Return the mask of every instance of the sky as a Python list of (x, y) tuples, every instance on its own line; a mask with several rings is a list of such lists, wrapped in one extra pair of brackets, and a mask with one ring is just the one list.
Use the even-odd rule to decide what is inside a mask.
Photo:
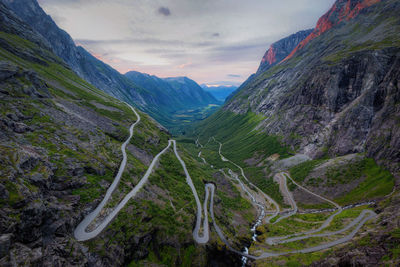
[(40, 5), (54, 19), (58, 26), (67, 31), (78, 45), (82, 46), (95, 56), (123, 73), (133, 70), (163, 77), (188, 76), (200, 84), (204, 83), (212, 85), (225, 84), (239, 85), (250, 75), (256, 71), (265, 52), (272, 43), (295, 32), (314, 27), (317, 21), (333, 4), (335, 0), (163, 0), (39, 0)]

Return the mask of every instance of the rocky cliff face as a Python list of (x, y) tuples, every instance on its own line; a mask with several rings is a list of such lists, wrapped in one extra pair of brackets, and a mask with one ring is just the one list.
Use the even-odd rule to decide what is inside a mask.
[[(397, 103), (399, 98), (399, 34), (398, 13), (400, 6), (396, 1), (386, 1), (361, 9), (351, 1), (337, 1), (333, 8), (318, 23), (315, 32), (321, 33), (318, 38), (314, 38), (295, 52), (290, 59), (259, 75), (253, 79), (224, 108), (242, 114), (250, 110), (267, 117), (257, 128), (269, 134), (282, 136), (284, 141), (300, 152), (313, 157), (320, 157), (324, 155), (343, 155), (356, 152), (364, 152), (378, 160), (384, 161), (395, 172), (399, 172), (399, 147), (398, 124), (399, 112)], [(339, 21), (329, 24), (331, 28), (322, 26), (321, 21), (327, 19), (331, 22), (334, 18)], [(349, 2), (354, 9), (344, 13)], [(357, 17), (342, 15), (359, 13)]]
[(375, 4), (382, 0), (341, 0), (335, 2), (331, 9), (319, 19), (315, 28), (307, 37), (298, 44), (284, 60), (291, 58), (297, 51), (307, 45), (310, 41), (319, 36), (328, 30), (335, 26), (337, 26), (343, 21), (347, 21), (356, 17), (362, 10)]
[(3, 0), (1, 1), (11, 9), (18, 16), (23, 19), (23, 21), (29, 25), (43, 36), (46, 41), (45, 42), (54, 52), (57, 55), (65, 61), (79, 76), (84, 77), (84, 72), (80, 69), (79, 58), (80, 58), (74, 42), (70, 36), (64, 31), (58, 28), (52, 19), (42, 9), (36, 1)]
[(289, 55), (297, 46), (301, 42), (308, 36), (309, 36), (313, 29), (308, 30), (300, 31), (287, 37), (280, 40), (272, 44), (263, 57), (259, 67), (257, 71), (257, 74), (261, 73), (267, 70), (273, 66), (279, 63)]

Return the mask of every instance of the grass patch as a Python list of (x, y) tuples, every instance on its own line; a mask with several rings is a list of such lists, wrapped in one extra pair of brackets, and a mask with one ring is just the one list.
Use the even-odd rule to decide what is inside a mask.
[(279, 154), (281, 158), (289, 157), (291, 153), (290, 149), (281, 143), (279, 136), (273, 136), (267, 135), (254, 129), (265, 118), (262, 116), (251, 112), (241, 115), (226, 111), (219, 111), (198, 125), (196, 132), (199, 134), (201, 143), (205, 144), (210, 137), (215, 137), (219, 141), (223, 143), (222, 154), (234, 162), (240, 165), (244, 164), (244, 160), (251, 158), (256, 154), (263, 155), (267, 157), (275, 153)]
[(371, 158), (367, 158), (362, 161), (362, 168), (360, 173), (364, 177), (364, 181), (360, 183), (357, 187), (344, 196), (339, 198), (335, 200), (340, 204), (352, 203), (369, 200), (379, 197), (385, 196), (391, 192), (394, 186), (394, 178), (392, 174), (388, 171), (377, 165), (375, 161)]
[(323, 162), (323, 160), (311, 160), (299, 164), (291, 168), (290, 169), (289, 171), (292, 178), (297, 182), (303, 182), (305, 179), (316, 166)]

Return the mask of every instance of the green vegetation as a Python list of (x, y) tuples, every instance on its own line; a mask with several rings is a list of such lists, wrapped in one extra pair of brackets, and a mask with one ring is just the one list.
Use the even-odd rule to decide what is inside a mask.
[(344, 196), (336, 200), (339, 204), (352, 203), (373, 199), (373, 198), (385, 196), (391, 192), (394, 186), (394, 178), (392, 174), (388, 171), (377, 165), (373, 159), (367, 158), (362, 161), (362, 169), (361, 173), (364, 180), (354, 189)]
[[(232, 197), (227, 196), (227, 194), (222, 191), (218, 191), (217, 194), (218, 196), (224, 204), (223, 207), (225, 209), (228, 211), (241, 211), (249, 209), (252, 207), (250, 203), (248, 201), (241, 197), (232, 198)], [(238, 193), (236, 189), (237, 195)]]
[[(168, 199), (165, 209), (172, 209), (171, 203), (176, 211), (184, 208), (189, 214), (194, 213), (195, 205), (195, 201), (191, 190), (189, 186), (187, 185), (185, 175), (181, 166), (179, 162), (176, 158), (171, 148), (169, 152), (162, 156), (160, 160), (160, 168), (156, 169), (155, 173), (150, 177), (149, 183), (153, 184), (167, 192), (170, 198), (171, 204), (170, 204)], [(196, 175), (192, 177), (193, 182), (200, 197), (202, 197), (204, 192), (204, 186), (201, 180), (203, 178)], [(167, 217), (167, 222), (174, 224), (176, 223), (171, 221)]]
[(188, 245), (190, 246), (180, 248), (176, 248), (169, 246), (156, 247), (152, 247), (150, 252), (147, 258), (138, 262), (132, 261), (127, 267), (143, 267), (148, 266), (152, 264), (162, 264), (162, 266), (175, 266), (190, 267), (198, 255), (202, 250), (192, 245)]
[(97, 175), (86, 174), (86, 176), (88, 184), (83, 187), (81, 187), (72, 191), (73, 195), (79, 195), (80, 197), (80, 202), (83, 203), (90, 203), (97, 199), (100, 199), (104, 194), (106, 190), (101, 187), (99, 187), (99, 182), (102, 180), (109, 181), (107, 182), (112, 182), (113, 178), (113, 173), (109, 170), (108, 169), (105, 176)]
[[(340, 184), (346, 184), (356, 180), (360, 180), (359, 185), (345, 195), (334, 200), (338, 203), (342, 205), (365, 201), (384, 196), (390, 193), (394, 186), (394, 179), (390, 172), (377, 165), (373, 159), (369, 158), (365, 158), (357, 161), (352, 161), (345, 165), (342, 164), (338, 166), (328, 167), (325, 175), (327, 179), (317, 178), (310, 178), (306, 184), (313, 186), (323, 186), (331, 187)], [(294, 180), (298, 182), (303, 182), (314, 169), (325, 160), (313, 160), (302, 163), (291, 168), (290, 173)], [(300, 203), (298, 204), (304, 208), (311, 208), (311, 206)], [(316, 205), (312, 205), (312, 207), (323, 207), (318, 204)]]
[(316, 166), (323, 162), (323, 160), (311, 160), (299, 164), (291, 168), (290, 169), (289, 171), (292, 178), (297, 182), (303, 182), (304, 180)]
[(9, 196), (8, 197), (8, 202), (11, 206), (17, 203), (23, 199), (23, 198), (20, 192), (19, 191), (18, 186), (10, 181), (6, 180), (5, 183), (5, 187), (8, 192)]
[[(265, 244), (265, 239), (269, 237), (290, 235), (296, 233), (307, 231), (318, 228), (330, 215), (330, 213), (320, 213), (316, 214), (297, 214), (285, 219), (274, 225), (262, 226), (257, 229), (262, 233), (259, 237), (260, 242), (257, 242), (251, 246), (250, 253), (257, 251), (287, 251), (315, 246), (332, 240), (336, 240), (344, 235), (341, 234), (329, 237), (310, 238), (298, 241), (270, 246)], [(326, 256), (334, 250), (334, 248), (330, 248), (324, 252), (318, 252), (303, 254), (290, 254), (286, 256), (274, 257), (259, 261), (259, 266), (280, 266), (284, 261), (286, 266), (302, 266), (310, 264), (314, 261), (321, 259)], [(333, 220), (331, 224), (321, 232), (329, 232), (341, 229), (358, 216), (365, 207), (366, 206), (345, 210)], [(351, 231), (350, 228), (347, 232)]]
[(210, 104), (207, 106), (186, 110), (182, 110), (173, 114), (172, 115), (172, 120), (167, 121), (163, 124), (167, 127), (172, 134), (181, 134), (186, 135), (186, 129), (191, 127), (192, 124), (201, 121), (205, 119), (217, 111), (221, 107), (218, 105)]
[(243, 115), (236, 114), (226, 111), (220, 111), (211, 116), (197, 127), (197, 132), (200, 136), (200, 140), (204, 145), (210, 137), (215, 137), (217, 141), (223, 142), (222, 154), (237, 164), (242, 165), (244, 160), (251, 158), (257, 155), (261, 155), (267, 157), (273, 154), (279, 154), (281, 158), (288, 157), (291, 153), (289, 149), (282, 144), (279, 137), (267, 135), (255, 129), (255, 128), (265, 117), (249, 112)]
[(324, 213), (320, 213), (316, 214), (297, 214), (288, 218), (284, 219), (276, 224), (270, 224), (265, 226), (268, 230), (268, 231), (264, 238), (268, 237), (288, 235), (314, 229), (320, 226), (324, 220), (328, 218), (330, 214)]
[(349, 163), (344, 166), (333, 167), (329, 167), (327, 171), (326, 170), (327, 185), (329, 186), (333, 186), (339, 183), (341, 184), (345, 184), (357, 179), (361, 178), (363, 175), (363, 170), (365, 169), (368, 159), (352, 162)]
[(273, 180), (272, 176), (269, 176), (270, 172), (269, 169), (261, 167), (248, 167), (244, 169), (246, 176), (252, 183), (265, 193), (267, 194), (280, 204), (282, 206), (284, 205), (283, 198), (281, 194), (279, 189), (279, 185)]

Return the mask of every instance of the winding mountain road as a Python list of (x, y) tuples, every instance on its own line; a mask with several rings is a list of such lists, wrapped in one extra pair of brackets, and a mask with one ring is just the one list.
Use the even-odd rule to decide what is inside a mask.
[[(308, 193), (329, 203), (335, 206), (337, 210), (336, 212), (332, 214), (325, 220), (321, 226), (315, 229), (304, 232), (300, 232), (295, 234), (277, 237), (271, 237), (266, 239), (266, 242), (271, 245), (275, 244), (286, 243), (284, 240), (290, 237), (303, 235), (306, 236), (310, 236), (310, 235), (321, 231), (330, 225), (334, 218), (338, 215), (343, 211), (343, 208), (338, 204), (326, 198), (315, 193), (300, 185), (293, 180), (288, 173), (283, 172), (280, 174), (289, 179), (297, 186)], [(294, 215), (295, 214), (291, 214), (290, 216)]]
[[(286, 184), (282, 185), (283, 190), (286, 191), (293, 210), (288, 214), (278, 219), (277, 221), (293, 215), (297, 212), (297, 205), (293, 197), (287, 188), (286, 179), (290, 179), (295, 185), (309, 193), (326, 201), (334, 205), (339, 210), (330, 216), (319, 228), (298, 234), (268, 238), (266, 243), (273, 244), (287, 243), (314, 237), (325, 237), (340, 234), (354, 228), (351, 232), (339, 239), (323, 244), (305, 249), (280, 252), (264, 252), (260, 255), (250, 255), (232, 248), (219, 227), (216, 222), (213, 209), (214, 205), (215, 184), (209, 183), (205, 184), (205, 196), (203, 206), (201, 204), (195, 187), (188, 171), (185, 163), (181, 158), (178, 152), (175, 140), (169, 140), (167, 146), (159, 153), (155, 156), (146, 172), (139, 182), (103, 220), (96, 228), (91, 231), (87, 230), (88, 226), (96, 219), (109, 200), (112, 194), (117, 187), (119, 183), (126, 166), (127, 160), (126, 147), (129, 143), (133, 135), (133, 129), (141, 120), (140, 116), (133, 107), (127, 104), (132, 110), (138, 119), (132, 124), (129, 130), (130, 135), (126, 141), (121, 145), (121, 149), (123, 157), (119, 170), (114, 180), (108, 189), (105, 196), (95, 210), (88, 214), (76, 228), (74, 232), (75, 238), (79, 241), (85, 241), (98, 236), (117, 215), (130, 199), (134, 198), (143, 187), (147, 181), (160, 157), (172, 146), (176, 157), (180, 163), (184, 171), (187, 183), (191, 189), (196, 202), (197, 210), (195, 227), (193, 233), (193, 237), (196, 242), (200, 244), (208, 243), (210, 235), (209, 230), (208, 211), (209, 211), (215, 231), (230, 250), (244, 257), (256, 260), (276, 256), (299, 253), (307, 253), (322, 250), (348, 241), (352, 239), (365, 222), (376, 216), (374, 212), (370, 210), (363, 210), (359, 216), (343, 228), (333, 232), (317, 233), (325, 228), (332, 222), (333, 218), (341, 212), (342, 208), (336, 203), (312, 192), (298, 184), (292, 179), (288, 173), (280, 173), (282, 181)], [(231, 163), (238, 168), (246, 182), (255, 188), (275, 207), (275, 212), (269, 217), (265, 219), (268, 224), (272, 218), (278, 216), (280, 209), (279, 205), (269, 196), (259, 189), (249, 181), (241, 167), (223, 156), (221, 152), (222, 144), (213, 138), (215, 142), (219, 143), (219, 154), (222, 160)], [(237, 179), (254, 204), (261, 209), (261, 213), (254, 227), (254, 232), (256, 226), (262, 223), (262, 219), (265, 215), (265, 208), (261, 203), (257, 202), (254, 196), (233, 172), (234, 171), (230, 170), (230, 176)], [(196, 139), (196, 145), (203, 147), (200, 143)], [(210, 202), (209, 208), (206, 207), (209, 200)]]
[[(318, 251), (325, 249), (350, 241), (364, 224), (369, 220), (375, 217), (376, 215), (373, 211), (369, 210), (363, 210), (361, 214), (354, 220), (352, 222), (342, 229), (334, 232), (330, 232), (312, 235), (307, 236), (306, 238), (317, 237), (323, 237), (330, 236), (342, 233), (347, 231), (354, 227), (355, 227), (352, 231), (345, 236), (327, 243), (303, 249), (281, 252), (264, 252), (260, 255), (251, 255), (237, 250), (231, 247), (231, 246), (225, 237), (222, 231), (216, 222), (213, 209), (214, 203), (214, 194), (215, 188), (214, 184), (209, 183), (205, 185), (206, 195), (204, 203), (204, 207), (206, 208), (208, 199), (211, 193), (209, 209), (214, 228), (217, 234), (223, 242), (224, 242), (228, 249), (235, 253), (244, 257), (256, 260), (263, 259), (271, 257), (281, 256), (290, 254), (303, 253), (308, 253)], [(302, 239), (294, 239), (287, 242), (297, 241)]]
[(186, 176), (186, 181), (190, 187), (195, 198), (197, 207), (196, 225), (193, 234), (193, 236), (196, 242), (202, 244), (207, 243), (209, 239), (208, 210), (206, 206), (208, 197), (208, 189), (206, 192), (204, 207), (203, 234), (200, 236), (200, 230), (202, 214), (202, 209), (198, 195), (192, 180), (184, 162), (180, 157), (177, 151), (176, 142), (175, 140), (169, 140), (167, 146), (158, 154), (154, 158), (145, 174), (138, 183), (122, 200), (104, 220), (91, 231), (87, 231), (88, 226), (95, 220), (109, 200), (112, 194), (117, 187), (119, 183), (126, 166), (127, 160), (126, 147), (129, 143), (133, 135), (133, 129), (140, 121), (140, 116), (132, 106), (128, 105), (136, 115), (137, 121), (132, 124), (129, 131), (130, 135), (126, 141), (121, 146), (123, 157), (119, 170), (111, 185), (108, 189), (105, 196), (95, 210), (88, 214), (76, 228), (74, 232), (74, 236), (79, 241), (85, 241), (93, 238), (99, 235), (118, 214), (131, 198), (135, 197), (138, 191), (143, 188), (160, 157), (173, 145), (173, 149), (176, 156), (183, 168)]
[(253, 187), (257, 189), (262, 194), (265, 199), (274, 206), (275, 206), (275, 211), (271, 216), (267, 217), (266, 218), (266, 223), (268, 223), (279, 214), (280, 210), (278, 203), (269, 196), (266, 194), (251, 182), (250, 182), (246, 176), (242, 167), (223, 156), (221, 152), (222, 148), (222, 144), (213, 137), (212, 137), (215, 142), (219, 144), (219, 151), (218, 151), (222, 161), (227, 162), (229, 162), (235, 166), (240, 170), (242, 176), (246, 181), (249, 184)]
[[(213, 223), (217, 233), (230, 250), (242, 256), (257, 260), (277, 256), (300, 253), (308, 253), (322, 250), (350, 241), (364, 224), (367, 221), (375, 217), (377, 214), (370, 210), (363, 210), (360, 215), (340, 230), (329, 232), (318, 233), (330, 225), (334, 218), (336, 216), (342, 212), (342, 207), (336, 203), (311, 191), (295, 182), (288, 173), (282, 172), (277, 175), (281, 175), (281, 182), (285, 182), (283, 189), (287, 194), (293, 210), (288, 214), (278, 218), (276, 222), (294, 215), (298, 210), (297, 205), (292, 195), (288, 190), (286, 178), (289, 179), (297, 186), (308, 193), (328, 202), (337, 208), (337, 212), (328, 217), (320, 227), (309, 231), (285, 236), (267, 238), (266, 242), (271, 245), (287, 243), (315, 237), (326, 237), (344, 233), (352, 228), (354, 228), (350, 233), (338, 239), (322, 244), (316, 246), (303, 249), (281, 252), (264, 252), (260, 255), (251, 255), (236, 250), (231, 247), (217, 225), (214, 216), (212, 207), (210, 205), (210, 212)], [(219, 154), (222, 161), (230, 162), (241, 170), (242, 175), (246, 181), (253, 186), (246, 177), (242, 168), (222, 155), (221, 150), (223, 144), (214, 139), (215, 142), (219, 143)], [(277, 203), (273, 204), (277, 207), (275, 214), (266, 221), (268, 222), (279, 214), (279, 207)], [(211, 195), (211, 203), (213, 203), (213, 192)], [(271, 199), (271, 198), (264, 193), (267, 197), (267, 199)]]
[(298, 208), (296, 203), (291, 192), (289, 190), (287, 184), (286, 175), (281, 174), (283, 173), (279, 173), (275, 175), (277, 176), (279, 180), (280, 189), (283, 195), (286, 196), (289, 201), (292, 208), (292, 210), (286, 214), (281, 216), (276, 220), (272, 223), (275, 224), (279, 222), (284, 219), (294, 215), (298, 212)]
[(123, 156), (122, 162), (121, 162), (119, 170), (114, 180), (111, 185), (108, 189), (105, 196), (101, 202), (94, 211), (87, 215), (84, 219), (76, 228), (74, 232), (75, 238), (79, 241), (84, 241), (93, 238), (99, 234), (108, 224), (116, 214), (112, 217), (108, 216), (97, 228), (90, 232), (87, 232), (86, 229), (89, 225), (98, 215), (106, 204), (110, 198), (112, 194), (118, 185), (125, 168), (127, 161), (126, 147), (129, 143), (133, 135), (133, 130), (136, 125), (140, 122), (141, 118), (140, 116), (133, 107), (126, 103), (130, 107), (138, 119), (132, 124), (129, 130), (130, 135), (126, 141), (121, 145), (121, 149)]
[(173, 144), (174, 151), (175, 155), (182, 166), (184, 170), (186, 177), (186, 181), (187, 183), (190, 187), (195, 198), (197, 207), (197, 212), (195, 230), (194, 228), (193, 236), (196, 242), (202, 244), (207, 243), (209, 239), (209, 227), (208, 223), (207, 204), (207, 200), (209, 196), (208, 194), (207, 185), (206, 186), (206, 193), (204, 205), (204, 212), (203, 229), (203, 233), (202, 235), (198, 234), (200, 233), (200, 229), (202, 214), (202, 209), (200, 201), (195, 187), (188, 171), (184, 162), (179, 155), (177, 151), (176, 145), (176, 141), (174, 140), (170, 140)]

